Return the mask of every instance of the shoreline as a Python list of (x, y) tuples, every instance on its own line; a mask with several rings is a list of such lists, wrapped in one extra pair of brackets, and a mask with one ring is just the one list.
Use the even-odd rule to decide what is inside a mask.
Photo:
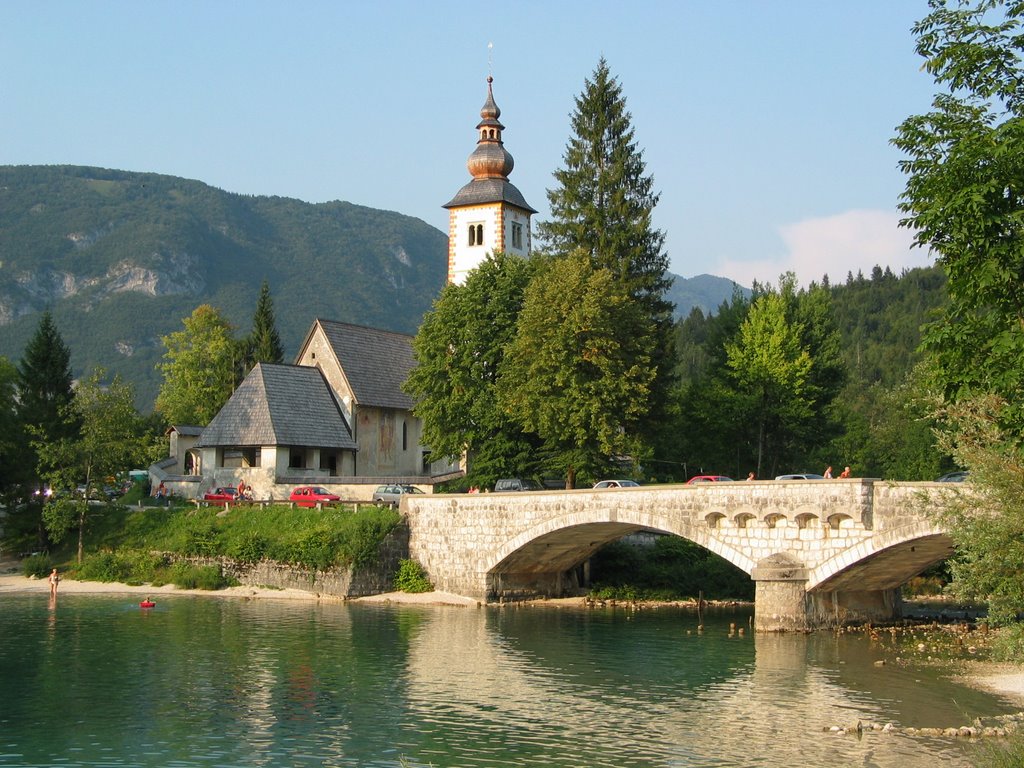
[[(58, 599), (61, 594), (108, 595), (126, 594), (154, 598), (165, 596), (200, 596), (225, 599), (255, 599), (365, 603), (376, 604), (481, 607), (485, 604), (472, 598), (442, 592), (410, 593), (394, 592), (347, 599), (296, 589), (276, 589), (264, 587), (238, 586), (217, 590), (180, 589), (172, 584), (155, 587), (148, 585), (135, 586), (117, 582), (97, 582), (62, 579), (58, 588)], [(1024, 705), (1024, 665), (977, 660), (964, 662), (959, 670), (950, 676), (962, 684), (1000, 696), (1016, 704)], [(48, 579), (27, 577), (6, 567), (0, 570), (0, 598), (6, 594), (49, 594)], [(583, 607), (586, 603), (584, 597), (537, 600), (525, 604), (536, 607)]]

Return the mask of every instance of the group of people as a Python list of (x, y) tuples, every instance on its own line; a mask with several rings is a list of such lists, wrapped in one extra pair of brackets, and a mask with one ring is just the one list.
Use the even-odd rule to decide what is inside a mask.
[[(851, 468), (847, 465), (843, 471), (839, 473), (838, 478), (843, 479), (849, 478), (851, 475)], [(833, 479), (833, 468), (830, 464), (824, 471), (823, 476), (826, 479)]]
[(240, 480), (237, 486), (236, 497), (239, 500), (243, 500), (252, 501), (252, 489), (251, 485), (247, 485), (244, 480)]

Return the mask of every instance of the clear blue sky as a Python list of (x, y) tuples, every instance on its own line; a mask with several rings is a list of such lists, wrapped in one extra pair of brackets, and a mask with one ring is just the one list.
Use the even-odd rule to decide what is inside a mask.
[(916, 55), (910, 28), (927, 10), (925, 0), (748, 0), (636, 2), (558, 0), (494, 3), (437, 0), (361, 2), (228, 0), (114, 1), (3, 0), (0, 4), (0, 164), (73, 164), (162, 173), (195, 179), (232, 192), (293, 197), (313, 203), (337, 199), (416, 216), (446, 232), (447, 212), (441, 208), (469, 178), (464, 164), (475, 143), (475, 125), (485, 96), (490, 42), (495, 94), (516, 166), (511, 178), (543, 219), (547, 214), (547, 192), (569, 137), (573, 100), (603, 54), (623, 87), (641, 149), (661, 197), (654, 223), (666, 232), (672, 271), (686, 277), (704, 273), (774, 282), (782, 270), (793, 269), (803, 283), (828, 272), (834, 281), (877, 263), (894, 268), (930, 263), (927, 254), (909, 248), (909, 234), (896, 228), (896, 202), (905, 184), (890, 139), (905, 116), (927, 110), (934, 88)]

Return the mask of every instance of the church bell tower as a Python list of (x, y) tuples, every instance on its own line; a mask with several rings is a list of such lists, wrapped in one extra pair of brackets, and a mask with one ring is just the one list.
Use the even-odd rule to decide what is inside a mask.
[(504, 252), (525, 257), (530, 254), (530, 218), (536, 211), (527, 204), (521, 193), (508, 179), (515, 162), (504, 146), (502, 139), (503, 125), (499, 122), (500, 110), (493, 99), (492, 86), (493, 78), (489, 76), (487, 97), (480, 114), (481, 120), (477, 126), (478, 136), (477, 146), (467, 160), (467, 167), (472, 178), (444, 208), (449, 209), (448, 283), (463, 284), (467, 274), (493, 252)]

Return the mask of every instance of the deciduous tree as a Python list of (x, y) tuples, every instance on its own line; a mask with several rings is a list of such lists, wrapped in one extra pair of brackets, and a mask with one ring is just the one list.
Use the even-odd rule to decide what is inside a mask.
[[(77, 559), (82, 562), (84, 535), (89, 509), (88, 500), (107, 479), (140, 463), (153, 459), (152, 442), (145, 438), (142, 422), (135, 410), (133, 388), (116, 376), (108, 385), (103, 383), (104, 371), (97, 369), (77, 386), (74, 400), (64, 407), (66, 420), (79, 423), (81, 427), (78, 435), (51, 441), (35, 440), (43, 476), (56, 493), (46, 504), (43, 515), (52, 541), (59, 542), (73, 527), (78, 529)], [(80, 495), (76, 490), (81, 485), (84, 490)]]
[(930, 249), (948, 276), (949, 305), (941, 319), (927, 327), (925, 344), (934, 359), (945, 394), (954, 400), (981, 393), (996, 393), (1007, 403), (1000, 414), (1012, 434), (1024, 439), (1024, 185), (1024, 68), (1021, 64), (1023, 3), (992, 0), (957, 2), (929, 0), (930, 13), (914, 27), (918, 51), (939, 88), (929, 113), (908, 117), (900, 126), (894, 144), (909, 156), (900, 165), (908, 176), (900, 207), (906, 215), (903, 224), (914, 229), (917, 244)]
[(240, 353), (238, 343), (233, 339), (231, 326), (213, 306), (201, 305), (194, 310), (190, 317), (183, 320), (184, 329), (162, 338), (165, 346), (164, 362), (159, 365), (165, 377), (155, 405), (170, 423), (206, 426), (231, 395), (235, 382), (235, 367)]
[(515, 420), (503, 412), (497, 401), (497, 381), (508, 349), (514, 338), (525, 289), (536, 269), (536, 262), (497, 252), (488, 258), (459, 285), (447, 285), (423, 321), (413, 343), (417, 365), (404, 386), (415, 402), (414, 411), (423, 421), (423, 440), (434, 456), (457, 459), (466, 454), (470, 456), (468, 482), (488, 487), (501, 476), (533, 475), (538, 459), (538, 438), (525, 433)]
[(577, 251), (567, 257), (554, 259), (528, 285), (516, 335), (503, 364), (499, 384), (500, 401), (506, 414), (541, 439), (551, 467), (564, 471), (568, 488), (574, 487), (577, 472), (593, 478), (626, 458), (638, 463), (647, 453), (638, 427), (648, 412), (655, 371), (651, 361), (654, 351), (649, 317), (607, 267), (594, 267), (586, 251)]

